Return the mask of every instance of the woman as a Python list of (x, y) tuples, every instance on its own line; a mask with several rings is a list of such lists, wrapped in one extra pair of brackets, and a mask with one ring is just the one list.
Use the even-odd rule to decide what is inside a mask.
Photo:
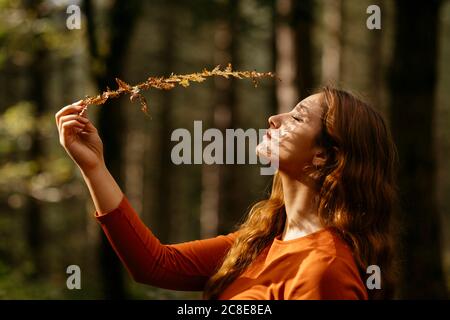
[[(393, 262), (394, 252), (393, 215), (396, 195), (394, 166), (396, 162), (396, 151), (388, 129), (379, 113), (349, 93), (327, 87), (303, 100), (289, 112), (270, 117), (267, 135), (257, 149), (260, 156), (269, 158), (278, 157), (279, 167), (273, 179), (272, 191), (269, 199), (255, 203), (246, 220), (236, 232), (212, 238), (171, 245), (162, 245), (149, 229), (145, 227), (105, 166), (102, 143), (96, 129), (86, 116), (78, 116), (84, 105), (77, 103), (64, 107), (56, 115), (61, 144), (79, 167), (89, 189), (96, 208), (95, 214), (113, 247), (131, 275), (138, 282), (175, 290), (203, 290), (206, 299), (360, 299), (393, 297), (395, 275)], [(366, 288), (367, 268), (371, 265), (377, 265), (381, 271), (381, 288)], [(278, 148), (274, 150), (272, 140), (277, 139)]]

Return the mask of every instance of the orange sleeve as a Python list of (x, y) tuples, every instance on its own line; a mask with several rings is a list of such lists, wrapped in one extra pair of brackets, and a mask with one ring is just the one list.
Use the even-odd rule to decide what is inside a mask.
[(295, 286), (294, 293), (292, 299), (305, 300), (303, 299), (324, 300), (367, 300), (368, 296), (367, 291), (354, 265), (341, 258), (334, 257), (329, 259), (318, 261), (308, 267), (310, 270), (306, 271), (302, 278), (307, 281), (299, 281)]
[(138, 282), (172, 290), (185, 290), (190, 291), (203, 290), (205, 283), (214, 272), (231, 246), (235, 238), (235, 233), (203, 240), (199, 240), (170, 245), (163, 245), (143, 223), (138, 216), (125, 195), (117, 208), (105, 214), (94, 213), (96, 217), (115, 251), (134, 280)]

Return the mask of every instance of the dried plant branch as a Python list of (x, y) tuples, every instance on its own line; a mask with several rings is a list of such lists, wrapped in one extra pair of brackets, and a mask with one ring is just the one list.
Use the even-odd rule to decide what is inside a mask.
[(172, 89), (177, 85), (185, 87), (189, 86), (191, 82), (202, 82), (206, 80), (206, 78), (214, 76), (220, 76), (228, 79), (231, 77), (241, 79), (250, 78), (252, 81), (255, 87), (257, 87), (259, 78), (276, 77), (272, 72), (267, 72), (263, 73), (254, 71), (236, 71), (232, 70), (232, 65), (230, 63), (225, 69), (221, 70), (220, 65), (209, 71), (205, 69), (201, 72), (183, 75), (177, 75), (172, 73), (169, 77), (150, 77), (145, 81), (139, 84), (132, 86), (117, 78), (115, 79), (119, 87), (115, 90), (110, 90), (109, 88), (103, 93), (96, 96), (87, 97), (81, 101), (87, 106), (79, 113), (83, 116), (89, 105), (99, 105), (104, 104), (109, 98), (116, 98), (124, 94), (130, 94), (130, 100), (134, 101), (138, 100), (141, 106), (141, 110), (147, 115), (149, 110), (148, 104), (145, 98), (142, 94), (142, 91), (152, 88), (163, 90), (168, 90)]

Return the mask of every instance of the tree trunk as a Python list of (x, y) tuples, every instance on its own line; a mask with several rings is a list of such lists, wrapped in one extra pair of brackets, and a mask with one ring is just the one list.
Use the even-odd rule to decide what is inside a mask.
[(298, 95), (299, 99), (305, 98), (311, 94), (314, 88), (313, 63), (312, 31), (313, 25), (313, 1), (311, 0), (293, 1), (293, 19), (295, 34), (296, 62), (296, 78)]
[(341, 55), (342, 51), (342, 22), (343, 4), (341, 0), (329, 0), (324, 2), (324, 11), (323, 16), (324, 20), (324, 38), (322, 52), (322, 81), (324, 85), (327, 84), (339, 83), (341, 79), (342, 69), (342, 59)]
[[(374, 107), (384, 112), (386, 109), (383, 103), (383, 97), (384, 89), (383, 85), (384, 81), (384, 76), (385, 72), (383, 62), (383, 54), (382, 29), (375, 29), (370, 31), (371, 35), (370, 48), (370, 54), (371, 58), (370, 63), (370, 83), (371, 101)], [(382, 1), (379, 1), (377, 5), (380, 7), (381, 12), (384, 12), (384, 7)]]
[[(159, 120), (159, 146), (158, 151), (160, 158), (158, 168), (158, 173), (156, 195), (157, 202), (155, 208), (156, 223), (154, 227), (159, 239), (163, 243), (167, 243), (170, 237), (171, 225), (173, 216), (171, 192), (171, 174), (173, 165), (171, 159), (171, 140), (172, 120), (173, 98), (173, 91), (167, 91), (162, 97), (162, 109)], [(163, 74), (169, 76), (174, 69), (175, 44), (174, 10), (178, 7), (172, 3), (162, 3), (164, 12), (163, 23), (164, 45), (161, 60), (163, 67)]]
[[(140, 1), (122, 1), (116, 0), (108, 13), (109, 21), (109, 35), (108, 50), (106, 55), (101, 55), (98, 48), (94, 15), (94, 8), (90, 0), (85, 0), (85, 12), (87, 20), (87, 32), (91, 61), (91, 70), (99, 91), (103, 91), (108, 87), (113, 88), (117, 86), (114, 79), (122, 75), (125, 65), (126, 52), (130, 41), (133, 28), (141, 6)], [(126, 130), (124, 118), (125, 114), (120, 106), (119, 100), (111, 100), (99, 108), (98, 123), (98, 129), (104, 145), (104, 156), (107, 167), (117, 181), (119, 185), (123, 186), (123, 173), (124, 167), (122, 163), (124, 138)], [(120, 261), (114, 252), (106, 237), (102, 232), (99, 252), (100, 274), (102, 278), (103, 293), (106, 299), (124, 299), (126, 295), (122, 274), (122, 269)]]
[[(271, 62), (271, 66), (270, 70), (276, 70), (278, 61), (277, 46), (277, 26), (278, 20), (277, 9), (276, 4), (277, 6), (277, 0), (270, 0), (269, 2), (271, 14), (271, 29), (270, 42)], [(272, 81), (269, 83), (271, 92), (270, 97), (271, 102), (270, 105), (269, 114), (272, 115), (278, 113), (278, 104), (277, 91), (278, 81)]]
[[(239, 202), (240, 198), (239, 190), (236, 187), (238, 179), (238, 171), (237, 165), (226, 164), (222, 165), (211, 165), (207, 168), (203, 167), (202, 187), (203, 193), (202, 198), (201, 229), (202, 236), (212, 235), (215, 231), (219, 233), (225, 233), (230, 231), (233, 226), (237, 223), (243, 213)], [(226, 3), (219, 4), (218, 9), (221, 14), (218, 20), (215, 38), (215, 64), (219, 64), (225, 67), (229, 61), (232, 63), (234, 68), (238, 68), (237, 49), (237, 42), (236, 35), (238, 34), (239, 18), (238, 0), (231, 0)], [(236, 128), (238, 120), (236, 101), (236, 81), (219, 78), (215, 78), (216, 90), (216, 99), (213, 110), (213, 127), (221, 130), (224, 137), (226, 128)], [(231, 152), (226, 147), (225, 152)], [(213, 223), (209, 227), (207, 223)], [(205, 164), (202, 166), (209, 166)]]
[[(34, 278), (41, 277), (46, 272), (45, 263), (43, 245), (42, 201), (33, 196), (33, 190), (29, 186), (28, 193), (28, 200), (25, 206), (25, 230), (27, 246), (28, 246), (34, 268), (30, 275)], [(49, 54), (41, 35), (33, 35), (33, 39), (35, 51), (32, 52), (33, 58), (29, 66), (29, 85), (27, 99), (33, 103), (34, 109), (34, 118), (38, 119), (44, 115), (48, 103), (46, 99), (46, 80), (47, 76), (46, 63)], [(36, 175), (42, 173), (42, 168), (44, 153), (43, 138), (40, 132), (38, 124), (35, 124), (33, 133), (31, 136), (31, 144), (27, 158), (34, 160), (37, 165)], [(25, 7), (36, 14), (36, 20), (42, 17), (39, 7), (41, 3), (37, 1), (35, 2), (26, 2)]]
[(433, 121), (435, 109), (435, 90), (437, 77), (438, 26), (440, 1), (432, 0), (420, 4), (402, 0), (397, 0), (395, 4), (396, 11), (395, 24), (397, 29), (394, 41), (395, 45), (390, 73), (391, 121), (400, 157), (400, 173), (399, 180), (404, 224), (404, 237), (403, 241), (405, 256), (403, 290), (403, 298), (446, 298), (446, 289), (442, 267), (440, 222), (436, 202), (436, 172), (434, 126)]
[(282, 81), (277, 83), (277, 97), (279, 109), (278, 112), (289, 112), (298, 102), (298, 100), (306, 97), (311, 94), (314, 88), (312, 32), (313, 22), (313, 1), (309, 0), (296, 1), (290, 0), (277, 0), (276, 5), (275, 27), (276, 33), (276, 72)]
[[(41, 277), (45, 272), (45, 264), (43, 254), (43, 238), (42, 201), (32, 196), (32, 190), (28, 189), (28, 200), (25, 209), (25, 216), (26, 238), (34, 269), (30, 276), (35, 277)], [(36, 120), (44, 115), (47, 105), (45, 94), (47, 92), (45, 87), (47, 74), (45, 63), (48, 53), (41, 43), (42, 48), (33, 53), (33, 60), (30, 67), (30, 77), (29, 100), (34, 104), (34, 116)], [(29, 159), (33, 159), (37, 164), (37, 170), (36, 175), (42, 173), (42, 164), (44, 153), (43, 138), (36, 123), (32, 136), (30, 149), (28, 155)], [(36, 37), (35, 41), (42, 41)]]
[(277, 97), (279, 110), (277, 112), (288, 112), (295, 106), (298, 101), (298, 92), (296, 82), (296, 73), (298, 72), (295, 49), (295, 40), (296, 38), (294, 29), (292, 25), (292, 0), (277, 0), (276, 5), (277, 14), (276, 17), (276, 54), (277, 56), (276, 71), (277, 76), (283, 80), (277, 83)]

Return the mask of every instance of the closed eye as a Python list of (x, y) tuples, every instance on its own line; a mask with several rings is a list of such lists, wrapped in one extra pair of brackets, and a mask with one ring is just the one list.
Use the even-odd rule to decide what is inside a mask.
[(304, 122), (302, 118), (298, 117), (293, 115), (292, 118), (299, 122)]

